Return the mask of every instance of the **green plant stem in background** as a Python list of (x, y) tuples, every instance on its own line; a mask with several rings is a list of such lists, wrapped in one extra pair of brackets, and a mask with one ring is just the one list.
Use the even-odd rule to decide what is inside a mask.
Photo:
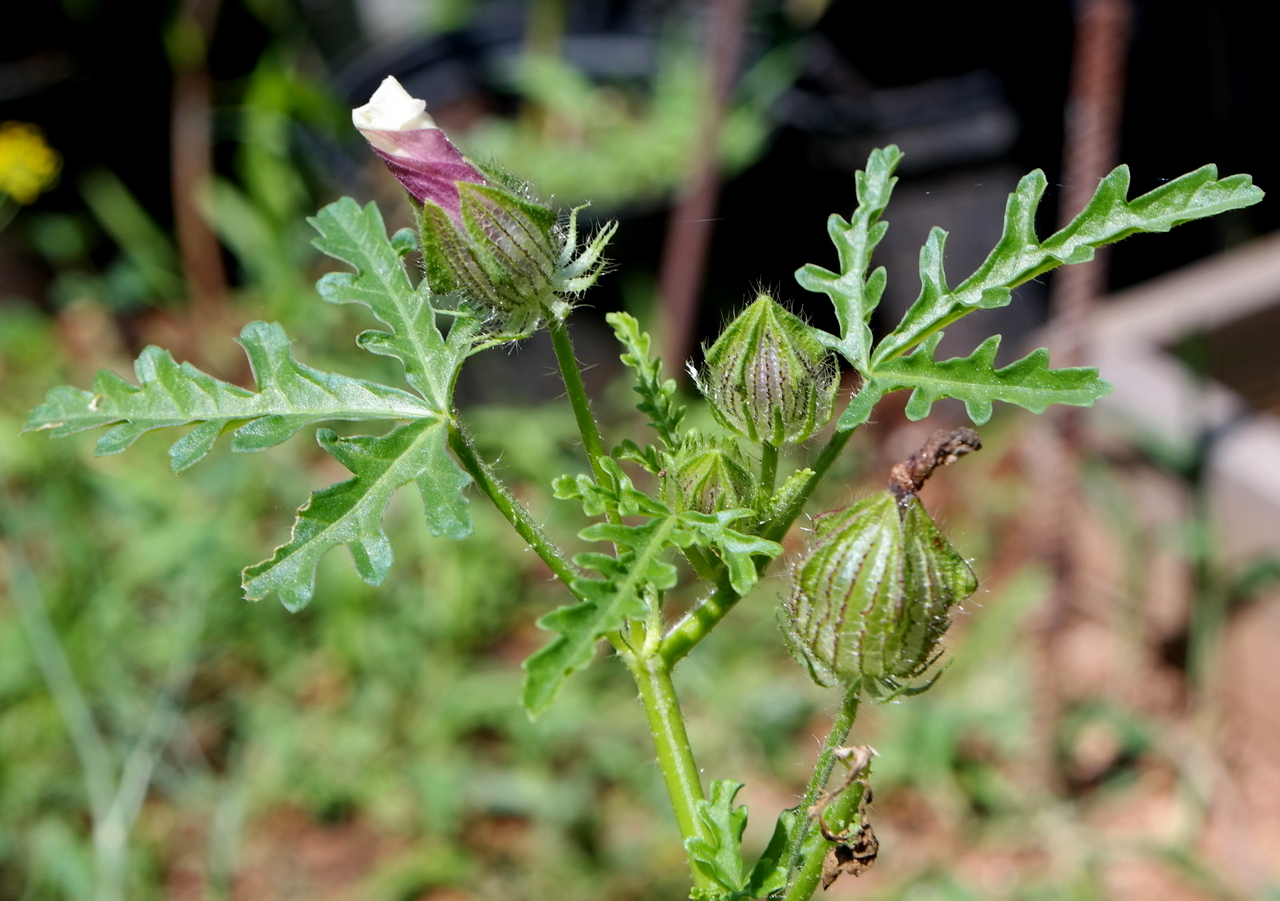
[(114, 777), (110, 752), (95, 723), (88, 704), (79, 688), (50, 619), (35, 579), (24, 559), (20, 555), (15, 546), (4, 554), (3, 560), (9, 590), (34, 657), (80, 764), (91, 815), (96, 822), (104, 819), (110, 807)]
[(550, 540), (541, 527), (501, 481), (497, 479), (477, 453), (468, 436), (455, 424), (451, 424), (449, 431), (449, 445), (477, 485), (519, 534), (548, 566), (559, 580), (572, 590), (572, 581), (580, 575), (561, 549)]
[[(813, 843), (813, 849), (805, 858), (793, 881), (782, 897), (782, 901), (806, 901), (813, 897), (821, 878), (824, 860), (832, 843), (824, 841)], [(828, 806), (824, 814), (828, 823), (845, 823), (855, 813), (863, 795), (862, 791), (854, 791), (852, 786)]]
[[(705, 799), (697, 767), (693, 757), (679, 704), (671, 678), (670, 669), (661, 655), (634, 657), (629, 665), (636, 682), (654, 740), (656, 758), (663, 775), (682, 840), (702, 836), (696, 812), (698, 802)], [(709, 889), (713, 884), (696, 868), (692, 868), (695, 885)]]
[(836, 761), (835, 751), (844, 744), (856, 720), (859, 708), (859, 686), (855, 685), (847, 691), (840, 709), (832, 725), (807, 788), (801, 807), (806, 810), (814, 804), (827, 782)]
[[(782, 897), (782, 901), (806, 901), (813, 897), (821, 878), (824, 860), (832, 843), (825, 841), (811, 842), (811, 848), (805, 857), (795, 877)], [(863, 792), (851, 786), (827, 806), (824, 816), (828, 823), (846, 823), (854, 815), (863, 796)], [(814, 824), (810, 822), (808, 833), (812, 833)]]

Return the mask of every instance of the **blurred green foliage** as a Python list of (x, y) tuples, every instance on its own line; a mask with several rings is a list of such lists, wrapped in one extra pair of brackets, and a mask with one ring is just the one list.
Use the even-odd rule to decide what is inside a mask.
[[(407, 492), (391, 509), (387, 523), (399, 562), (384, 587), (369, 589), (338, 554), (326, 558), (316, 601), (300, 615), (240, 600), (234, 576), (268, 541), (284, 539), (297, 495), (325, 478), (326, 457), (305, 441), (235, 458), (222, 449), (180, 478), (168, 472), (164, 440), (146, 436), (131, 455), (94, 459), (87, 441), (53, 442), (32, 435), (0, 443), (7, 504), (3, 541), (37, 572), (40, 595), (115, 769), (143, 731), (182, 644), (183, 611), (204, 611), (192, 678), (171, 740), (161, 749), (128, 855), (128, 899), (173, 897), (184, 866), (200, 873), (210, 897), (227, 897), (233, 878), (270, 877), (269, 857), (296, 854), (318, 835), (377, 835), (372, 856), (346, 888), (308, 883), (312, 897), (415, 898), (438, 886), (465, 886), (474, 898), (672, 898), (686, 879), (634, 690), (620, 666), (591, 667), (565, 689), (560, 702), (535, 724), (519, 709), (520, 659), (543, 639), (531, 622), (562, 599), (538, 562), (486, 506), (475, 504), (477, 540), (456, 543), (429, 537), (415, 496)], [(1036, 809), (1011, 781), (1008, 764), (1025, 752), (1030, 718), (1026, 659), (1007, 651), (1046, 585), (1030, 571), (981, 602), (936, 690), (908, 704), (869, 709), (858, 733), (880, 750), (874, 779), (882, 810), (912, 792), (969, 828), (1001, 833)], [(95, 861), (81, 769), (11, 601), (0, 615), (0, 896), (30, 899), (93, 898)], [(691, 738), (714, 768), (706, 777), (746, 773), (749, 788), (794, 796), (801, 790), (829, 699), (788, 658), (767, 592), (727, 621), (677, 673), (689, 713)], [(568, 414), (494, 408), (472, 413), (477, 439), (556, 535), (572, 531), (572, 505), (549, 499), (548, 475), (573, 468)], [(0, 427), (13, 436), (45, 387), (72, 376), (49, 320), (20, 307), (6, 307), (0, 321), (0, 360), (8, 388), (0, 405)], [(986, 898), (932, 863), (877, 898)], [(1009, 898), (1098, 898), (1069, 879)], [(275, 826), (281, 811), (298, 811), (317, 831), (297, 834)], [(768, 836), (748, 830), (757, 850)]]
[[(517, 118), (488, 117), (460, 137), (459, 142), (466, 153), (482, 161), (496, 160), (564, 207), (589, 201), (604, 210), (666, 201), (678, 188), (692, 165), (707, 115), (706, 64), (698, 49), (672, 35), (665, 40), (651, 85), (598, 85), (561, 58), (536, 56), (514, 60), (506, 79), (528, 106)], [(771, 130), (767, 109), (793, 81), (798, 70), (798, 48), (783, 45), (763, 57), (743, 76), (719, 126), (717, 149), (721, 171), (735, 175), (762, 155)]]

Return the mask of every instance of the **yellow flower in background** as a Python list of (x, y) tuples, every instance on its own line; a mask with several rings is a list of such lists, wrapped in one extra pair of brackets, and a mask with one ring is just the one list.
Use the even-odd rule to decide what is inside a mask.
[(61, 156), (45, 142), (43, 132), (32, 124), (9, 121), (0, 125), (0, 191), (7, 194), (20, 204), (30, 204), (44, 191), (53, 186), (61, 167)]

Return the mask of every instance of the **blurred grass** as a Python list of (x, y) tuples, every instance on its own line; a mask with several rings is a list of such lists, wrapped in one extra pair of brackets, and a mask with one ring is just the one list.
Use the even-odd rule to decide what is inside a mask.
[[(369, 841), (369, 857), (347, 875), (294, 873), (310, 898), (427, 898), (433, 887), (457, 886), (476, 898), (672, 898), (683, 890), (684, 868), (640, 711), (624, 670), (606, 660), (574, 679), (548, 716), (532, 724), (518, 706), (521, 659), (546, 639), (531, 621), (565, 600), (540, 564), (484, 505), (475, 503), (476, 536), (458, 544), (429, 537), (414, 494), (398, 495), (387, 520), (397, 559), (387, 584), (374, 590), (360, 582), (344, 553), (326, 556), (312, 606), (293, 616), (271, 601), (252, 606), (239, 598), (236, 575), (286, 536), (296, 504), (333, 475), (313, 444), (303, 439), (263, 454), (233, 455), (222, 448), (181, 478), (169, 472), (164, 438), (144, 439), (128, 455), (93, 459), (89, 437), (53, 442), (38, 434), (6, 439), (0, 463), (10, 504), (4, 541), (31, 562), (51, 621), (116, 769), (142, 731), (177, 654), (184, 610), (203, 606), (205, 620), (178, 725), (157, 763), (128, 855), (128, 899), (218, 897), (238, 878), (236, 897), (286, 897), (272, 858), (305, 858), (306, 845), (331, 837)], [(915, 794), (951, 818), (999, 831), (1027, 813), (1006, 769), (1025, 748), (1029, 717), (1025, 659), (1006, 652), (1045, 586), (1030, 570), (980, 602), (952, 665), (935, 690), (909, 703), (872, 710), (857, 731), (877, 747), (876, 787), (886, 814), (898, 799)], [(757, 805), (747, 841), (763, 845), (775, 813), (801, 792), (830, 699), (808, 682), (779, 641), (772, 607), (785, 578), (775, 575), (676, 672), (705, 778), (744, 778)], [(91, 898), (95, 865), (85, 789), (69, 737), (9, 602), (0, 613), (0, 898)], [(550, 474), (579, 466), (570, 454), (572, 421), (560, 411), (483, 409), (472, 418), (479, 439), (552, 531), (566, 537), (573, 512), (547, 495)], [(18, 306), (0, 313), (0, 353), (7, 389), (0, 403), (0, 430), (13, 437), (46, 387), (76, 378), (51, 321)], [(926, 869), (878, 898), (974, 898), (944, 873)], [(259, 896), (242, 890), (254, 872), (273, 887)], [(205, 888), (182, 895), (185, 879)]]
[[(51, 622), (115, 769), (142, 732), (181, 645), (184, 610), (203, 607), (204, 623), (178, 725), (159, 758), (128, 856), (128, 898), (174, 897), (175, 879), (187, 868), (215, 889), (259, 858), (255, 846), (300, 854), (271, 824), (280, 811), (297, 810), (320, 831), (370, 829), (379, 849), (353, 884), (313, 886), (313, 897), (410, 898), (439, 885), (465, 886), (475, 897), (668, 898), (682, 890), (684, 868), (638, 706), (623, 669), (606, 661), (574, 680), (548, 716), (532, 724), (518, 706), (521, 659), (546, 639), (531, 621), (565, 599), (539, 563), (486, 507), (475, 503), (476, 536), (458, 544), (429, 537), (413, 494), (398, 497), (387, 522), (398, 560), (386, 585), (374, 590), (360, 582), (344, 554), (325, 557), (315, 601), (301, 615), (239, 599), (236, 573), (285, 538), (297, 503), (332, 474), (313, 444), (302, 439), (264, 454), (233, 455), (222, 449), (181, 478), (169, 472), (164, 437), (145, 438), (125, 456), (92, 458), (90, 437), (53, 442), (36, 433), (4, 441), (0, 464), (9, 504), (4, 542), (31, 563)], [(772, 597), (784, 581), (775, 576), (678, 671), (696, 746), (710, 778), (737, 776), (767, 791), (749, 837), (762, 844), (773, 815), (802, 788), (827, 699), (787, 657), (774, 624)], [(92, 898), (94, 860), (86, 792), (71, 742), (10, 602), (0, 605), (0, 897)], [(867, 725), (885, 754), (881, 781), (968, 794), (950, 768), (956, 732), (967, 727), (1006, 733), (1018, 699), (980, 692), (983, 702), (956, 706), (962, 680), (1001, 678), (974, 664), (956, 665), (940, 690)], [(572, 524), (570, 505), (551, 502), (545, 487), (552, 473), (574, 468), (569, 416), (485, 408), (472, 417), (474, 430), (538, 516), (563, 537)], [(47, 387), (80, 377), (64, 358), (53, 320), (11, 305), (0, 312), (0, 358), (7, 389), (0, 403), (0, 429), (12, 437)]]

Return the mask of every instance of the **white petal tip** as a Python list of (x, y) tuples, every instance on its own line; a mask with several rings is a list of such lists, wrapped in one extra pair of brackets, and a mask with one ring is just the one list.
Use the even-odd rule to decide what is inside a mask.
[(437, 127), (433, 119), (425, 111), (426, 104), (424, 100), (413, 98), (393, 76), (387, 76), (379, 86), (368, 103), (351, 111), (353, 123), (360, 130), (401, 131)]

